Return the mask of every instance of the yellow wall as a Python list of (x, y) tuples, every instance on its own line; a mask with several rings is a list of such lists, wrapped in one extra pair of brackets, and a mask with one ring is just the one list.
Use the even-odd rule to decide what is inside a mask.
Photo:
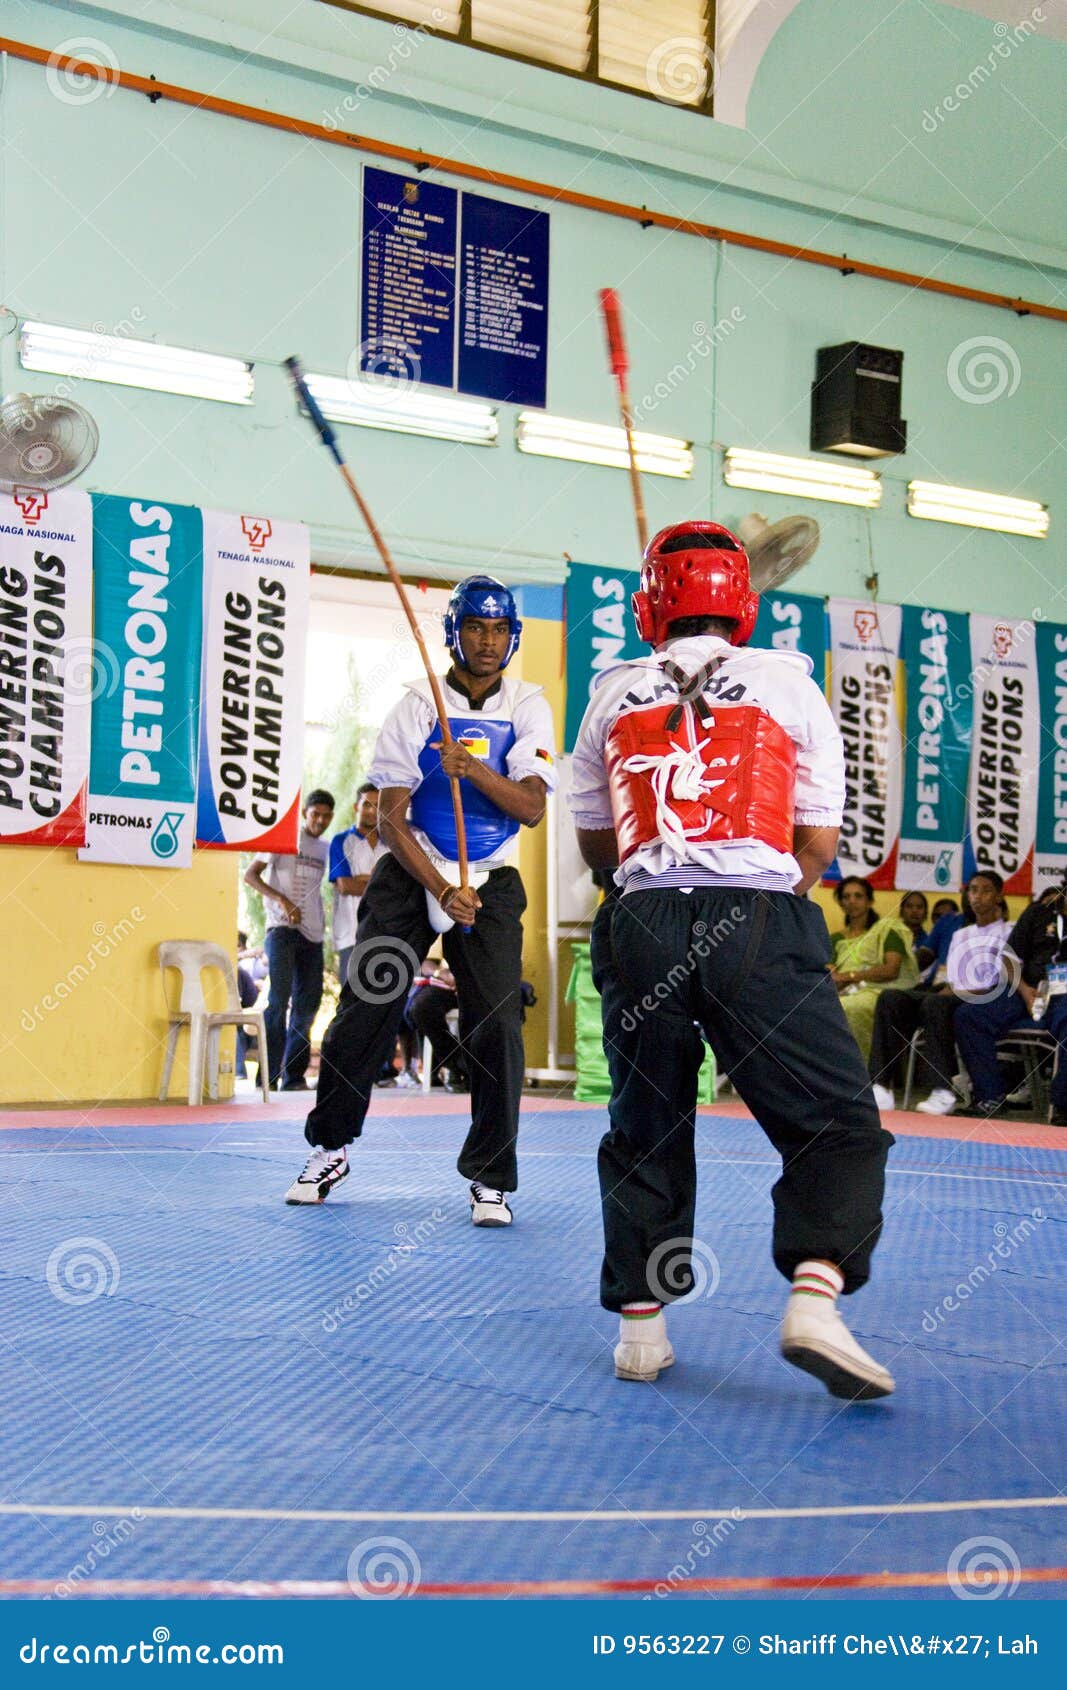
[[(526, 1014), (525, 1039), (527, 1067), (539, 1068), (547, 1065), (548, 1013), (547, 888), (547, 821), (532, 829), (521, 830), (519, 866), (528, 900), (524, 924), (524, 977), (531, 981), (540, 1001)], [(528, 618), (524, 618), (521, 652), (521, 676), (542, 686), (554, 713), (557, 750), (563, 743), (565, 686), (562, 671), (563, 624), (559, 621)], [(572, 1014), (568, 1005), (560, 1004), (560, 1049), (573, 1050)], [(569, 945), (560, 946), (560, 1000), (569, 975)]]
[[(832, 888), (817, 885), (809, 895), (822, 908), (830, 934), (840, 931), (844, 924), (842, 912), (834, 897)], [(875, 900), (875, 909), (879, 916), (897, 913), (905, 892), (895, 891), (891, 892), (877, 892)], [(1010, 919), (1014, 922), (1031, 901), (1027, 896), (1012, 896), (1007, 899)], [(931, 910), (939, 897), (953, 896), (962, 909), (962, 897), (956, 892), (926, 893)]]
[[(166, 1025), (156, 947), (160, 941), (179, 938), (213, 940), (236, 955), (238, 856), (224, 852), (197, 852), (190, 870), (133, 868), (78, 863), (75, 850), (11, 846), (3, 852), (4, 889), (0, 899), (4, 938), (4, 965), (0, 987), (0, 1103), (56, 1104), (155, 1098), (160, 1083)], [(184, 1099), (187, 1085), (187, 1034), (182, 1033), (170, 1094)], [(233, 1062), (233, 1034), (222, 1034), (221, 1060)], [(221, 1076), (220, 1096), (232, 1096), (232, 1072)]]

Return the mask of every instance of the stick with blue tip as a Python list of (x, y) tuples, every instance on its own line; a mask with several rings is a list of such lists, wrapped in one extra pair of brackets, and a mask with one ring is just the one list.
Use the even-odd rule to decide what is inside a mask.
[[(432, 666), (420, 628), (389, 550), (342, 454), (333, 429), (323, 414), (308, 386), (299, 360), (294, 356), (284, 360), (299, 401), (306, 411), (322, 442), (333, 458), (354, 499), (399, 598), (407, 621), (418, 648), (433, 697), (443, 744), (449, 746), (453, 741), (439, 679)], [(465, 889), (469, 886), (468, 854), (459, 782), (458, 777), (449, 777), (457, 842), (457, 856), (461, 887)]]

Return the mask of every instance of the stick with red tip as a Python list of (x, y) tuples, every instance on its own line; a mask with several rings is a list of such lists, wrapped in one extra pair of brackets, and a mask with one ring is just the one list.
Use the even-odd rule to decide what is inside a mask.
[(629, 367), (619, 297), (613, 288), (601, 289), (599, 296), (607, 338), (609, 363), (618, 388), (620, 413), (627, 441), (631, 484), (640, 546), (642, 557), (648, 544), (648, 532), (634, 439), (633, 417), (628, 388)]

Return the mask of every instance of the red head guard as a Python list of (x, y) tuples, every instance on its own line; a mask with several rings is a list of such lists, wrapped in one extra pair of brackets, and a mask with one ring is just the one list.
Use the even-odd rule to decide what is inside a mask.
[(751, 589), (748, 556), (740, 541), (726, 527), (702, 520), (669, 526), (656, 535), (646, 549), (641, 571), (640, 588), (631, 598), (639, 637), (656, 648), (666, 639), (669, 624), (683, 617), (702, 616), (728, 618), (737, 624), (729, 637), (731, 645), (745, 645), (754, 631), (760, 597)]

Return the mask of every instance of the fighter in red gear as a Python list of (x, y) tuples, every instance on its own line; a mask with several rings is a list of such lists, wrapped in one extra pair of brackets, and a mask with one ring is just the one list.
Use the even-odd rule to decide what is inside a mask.
[(617, 895), (602, 904), (591, 936), (594, 977), (601, 994), (612, 1095), (599, 1161), (605, 1243), (600, 1300), (621, 1316), (615, 1371), (620, 1378), (651, 1380), (674, 1360), (662, 1306), (691, 1290), (695, 1193), (695, 1102), (705, 1039), (783, 1159), (774, 1192), (774, 1262), (792, 1286), (779, 1338), (782, 1354), (845, 1399), (881, 1397), (894, 1389), (890, 1374), (855, 1341), (835, 1309), (837, 1295), (863, 1286), (880, 1229), (885, 1160), (892, 1139), (881, 1127), (867, 1075), (828, 974), (829, 943), (820, 909), (803, 895), (834, 859), (845, 787), (842, 741), (806, 656), (746, 648), (759, 610), (743, 546), (728, 530), (706, 521), (665, 528), (648, 546), (633, 606), (639, 632), (655, 653), (605, 672), (596, 686), (575, 746), (571, 802), (583, 856), (592, 869), (615, 869)]

